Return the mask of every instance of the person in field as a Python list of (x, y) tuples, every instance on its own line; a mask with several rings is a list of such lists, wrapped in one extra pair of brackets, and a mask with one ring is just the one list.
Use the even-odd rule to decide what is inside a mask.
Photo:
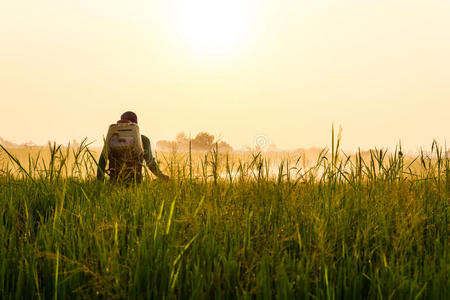
[[(134, 112), (128, 111), (121, 115), (121, 119), (115, 124), (110, 125), (107, 137), (99, 160), (97, 172), (97, 179), (104, 180), (106, 172), (110, 177), (111, 181), (121, 183), (140, 183), (142, 180), (142, 169), (144, 162), (153, 174), (159, 178), (166, 181), (170, 178), (161, 172), (156, 161), (152, 155), (151, 146), (149, 138), (144, 135), (140, 135), (139, 130), (137, 116)], [(109, 161), (109, 169), (105, 167)]]

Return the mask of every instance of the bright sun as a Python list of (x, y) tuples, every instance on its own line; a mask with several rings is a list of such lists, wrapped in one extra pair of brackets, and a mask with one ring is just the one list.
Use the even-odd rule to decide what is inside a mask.
[(180, 36), (187, 44), (192, 49), (203, 54), (207, 54), (214, 55), (227, 53), (236, 48), (244, 41), (248, 34), (250, 27), (251, 14), (252, 12), (249, 5), (245, 1), (239, 0), (187, 0), (177, 3), (176, 9), (175, 20), (178, 32)]

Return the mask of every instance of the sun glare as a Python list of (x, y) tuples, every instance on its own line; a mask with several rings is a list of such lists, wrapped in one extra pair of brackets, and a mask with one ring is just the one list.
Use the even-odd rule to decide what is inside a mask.
[(214, 0), (185, 0), (177, 3), (175, 10), (175, 20), (178, 33), (185, 42), (188, 47), (203, 54), (225, 54), (238, 47), (246, 38), (250, 28), (251, 14), (251, 10), (248, 4), (243, 1), (233, 0), (222, 1)]

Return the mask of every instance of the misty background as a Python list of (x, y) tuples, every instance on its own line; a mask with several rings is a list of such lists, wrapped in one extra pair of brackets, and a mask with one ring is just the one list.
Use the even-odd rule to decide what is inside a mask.
[(450, 73), (450, 2), (442, 0), (343, 1), (243, 1), (241, 6), (244, 11), (238, 13), (234, 7), (228, 7), (226, 16), (211, 6), (188, 19), (206, 16), (204, 26), (217, 15), (230, 24), (245, 16), (245, 34), (239, 43), (220, 53), (205, 53), (192, 48), (181, 33), (177, 13), (182, 1), (48, 1), (19, 1), (0, 2), (0, 98), (2, 110), (0, 137), (15, 143), (33, 142), (44, 145), (50, 140), (62, 143), (87, 137), (100, 146), (109, 124), (115, 122), (123, 111), (134, 110), (138, 115), (141, 132), (151, 139), (154, 147), (159, 140), (174, 140), (178, 133), (183, 132), (194, 137), (201, 132), (207, 132), (220, 137), (236, 149), (254, 145), (256, 137), (263, 135), (272, 144), (284, 149), (326, 145), (331, 143), (331, 124), (343, 127), (342, 148), (347, 149), (385, 147), (393, 148), (400, 139), (405, 148), (429, 147), (434, 138), (442, 144), (449, 141)]

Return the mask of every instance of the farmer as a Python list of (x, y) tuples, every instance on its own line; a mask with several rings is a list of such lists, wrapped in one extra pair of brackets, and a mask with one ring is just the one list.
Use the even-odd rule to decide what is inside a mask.
[[(144, 151), (144, 155), (143, 159), (148, 167), (152, 173), (160, 179), (166, 181), (170, 178), (161, 172), (152, 154), (150, 141), (145, 135), (141, 135), (142, 144)], [(105, 169), (108, 159), (108, 155), (107, 153), (109, 145), (104, 145), (99, 161), (98, 165), (97, 174), (97, 180), (104, 180), (106, 170)], [(142, 165), (139, 160), (133, 163), (134, 168), (132, 178), (136, 180), (139, 184), (142, 180)], [(125, 122), (138, 123), (137, 116), (134, 112), (128, 111), (121, 115), (121, 121)], [(111, 173), (110, 175), (111, 179), (115, 181), (118, 179), (116, 174)], [(111, 170), (112, 161), (109, 159), (109, 166)]]

